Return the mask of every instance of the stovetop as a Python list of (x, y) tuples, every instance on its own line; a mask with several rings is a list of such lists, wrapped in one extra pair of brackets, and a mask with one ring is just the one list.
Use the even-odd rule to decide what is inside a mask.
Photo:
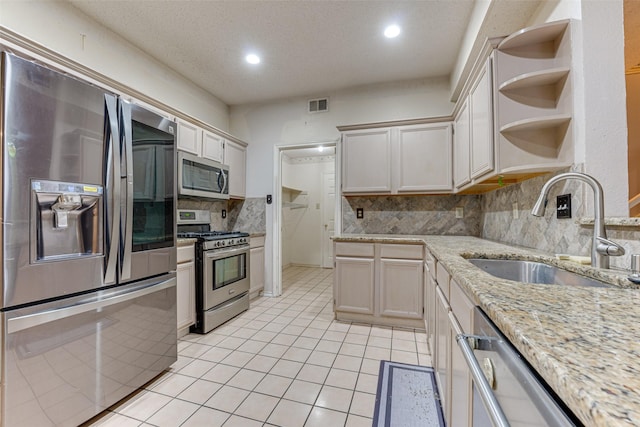
[(233, 232), (217, 231), (187, 231), (183, 232), (177, 232), (177, 238), (195, 238), (205, 240), (214, 240), (234, 238), (244, 237), (248, 237), (250, 235), (248, 233), (232, 231)]

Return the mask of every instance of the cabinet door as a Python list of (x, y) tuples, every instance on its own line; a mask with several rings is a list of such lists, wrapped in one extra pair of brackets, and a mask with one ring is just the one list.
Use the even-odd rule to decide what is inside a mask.
[(406, 126), (398, 128), (397, 148), (392, 151), (398, 156), (393, 168), (396, 179), (397, 193), (414, 192), (451, 191), (452, 187), (452, 141), (451, 122), (437, 124)]
[(349, 312), (374, 315), (374, 281), (375, 277), (374, 262), (374, 258), (335, 257), (334, 286), (335, 310)]
[(202, 130), (196, 126), (190, 123), (181, 120), (177, 120), (177, 136), (176, 145), (178, 150), (186, 151), (199, 156), (201, 155), (202, 135)]
[(458, 189), (470, 182), (470, 118), (468, 100), (465, 100), (456, 118), (454, 128), (455, 129), (453, 141), (454, 185), (456, 189)]
[(246, 147), (227, 140), (224, 145), (224, 163), (229, 166), (229, 193), (230, 197), (240, 198), (244, 198), (246, 193), (245, 185), (246, 181)]
[(450, 379), (450, 360), (451, 338), (448, 313), (449, 307), (446, 299), (438, 287), (436, 287), (436, 302), (437, 310), (436, 329), (436, 347), (437, 352), (434, 358), (433, 357), (442, 405), (446, 425), (450, 425)]
[(252, 248), (250, 250), (250, 292), (252, 296), (263, 290), (264, 286), (265, 266), (265, 255), (264, 246)]
[(425, 286), (425, 317), (427, 336), (430, 350), (433, 357), (435, 357), (436, 351), (436, 318), (437, 314), (436, 295), (436, 286), (435, 271), (431, 271), (431, 269), (435, 269), (435, 263), (427, 266), (429, 270), (425, 274), (426, 281)]
[(410, 260), (388, 259), (383, 259), (380, 259), (380, 314), (384, 316), (421, 319), (423, 315), (423, 260)]
[(363, 131), (356, 131), (344, 133), (342, 143), (342, 189), (343, 193), (391, 193), (391, 128), (382, 128)]
[(202, 148), (202, 157), (222, 163), (224, 159), (223, 145), (224, 139), (217, 135), (207, 131), (203, 131)]
[(495, 166), (494, 151), (493, 116), (492, 78), (491, 67), (491, 59), (489, 59), (476, 80), (469, 95), (471, 119), (471, 178), (476, 178), (494, 170)]
[(456, 335), (464, 333), (470, 334), (473, 330), (473, 304), (468, 299), (459, 286), (453, 279), (450, 283), (450, 305), (451, 309), (450, 318), (451, 334), (450, 338), (451, 342), (451, 379), (450, 406), (456, 410), (451, 410), (450, 425), (468, 427), (472, 425), (472, 379), (468, 366), (456, 341)]
[(176, 269), (177, 275), (177, 303), (177, 326), (178, 330), (185, 328), (195, 323), (195, 265), (193, 261), (178, 264)]

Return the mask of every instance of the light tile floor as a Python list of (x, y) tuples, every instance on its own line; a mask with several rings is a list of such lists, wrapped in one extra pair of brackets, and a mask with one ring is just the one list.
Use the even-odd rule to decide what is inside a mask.
[(332, 269), (291, 267), (283, 270), (283, 295), (277, 298), (262, 297), (251, 301), (251, 309), (206, 335), (189, 334), (178, 342), (178, 360), (170, 369), (130, 397), (120, 402), (90, 422), (86, 426), (221, 426), (344, 427), (371, 426), (380, 360), (390, 360), (413, 364), (432, 365), (424, 331), (335, 322), (332, 309)]

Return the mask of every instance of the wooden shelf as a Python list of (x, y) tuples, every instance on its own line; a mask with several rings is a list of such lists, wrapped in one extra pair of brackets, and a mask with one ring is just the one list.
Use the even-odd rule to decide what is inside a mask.
[(500, 133), (510, 133), (526, 131), (547, 129), (561, 126), (569, 123), (572, 115), (560, 114), (551, 116), (537, 117), (530, 118), (506, 124), (500, 128)]
[(503, 92), (540, 86), (556, 84), (566, 78), (570, 71), (570, 67), (561, 67), (557, 68), (545, 70), (522, 74), (504, 82), (499, 86), (499, 91)]
[(523, 29), (505, 38), (498, 46), (498, 50), (506, 51), (535, 44), (539, 44), (556, 40), (562, 35), (568, 26), (570, 21), (568, 20), (562, 20), (533, 27)]

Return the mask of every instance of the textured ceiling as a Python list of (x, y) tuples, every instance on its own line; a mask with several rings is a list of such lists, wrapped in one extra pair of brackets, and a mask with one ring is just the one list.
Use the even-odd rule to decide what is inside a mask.
[[(130, 0), (116, 1), (70, 0), (73, 6), (230, 105), (250, 103), (297, 96), (321, 96), (329, 91), (361, 85), (449, 75), (454, 65), (473, 6), (473, 0), (371, 1), (224, 1)], [(402, 27), (402, 33), (397, 39), (386, 39), (382, 34), (385, 26), (394, 21)], [(253, 67), (244, 62), (244, 57), (250, 50), (261, 54), (262, 63)]]

